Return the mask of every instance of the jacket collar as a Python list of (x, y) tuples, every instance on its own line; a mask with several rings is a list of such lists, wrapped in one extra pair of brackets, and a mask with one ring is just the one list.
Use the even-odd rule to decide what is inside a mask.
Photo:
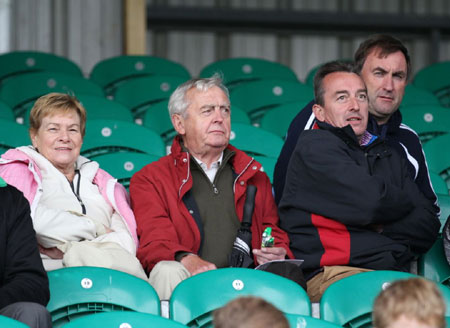
[[(239, 176), (245, 174), (245, 179), (252, 177), (255, 173), (261, 169), (261, 165), (257, 162), (251, 157), (244, 152), (238, 149), (230, 144), (227, 145), (226, 149), (235, 153), (235, 155), (231, 157), (230, 162), (233, 168), (233, 171)], [(171, 155), (174, 159), (174, 165), (182, 171), (179, 171), (181, 177), (187, 181), (190, 180), (190, 173), (185, 171), (190, 169), (189, 168), (190, 155), (187, 151), (183, 149), (180, 143), (181, 141), (181, 136), (177, 135), (174, 139), (171, 148)], [(257, 168), (256, 169), (248, 170), (247, 169), (250, 165), (251, 162), (253, 168), (256, 164)]]
[(337, 127), (335, 127), (327, 123), (319, 121), (316, 121), (317, 125), (319, 129), (330, 131), (341, 139), (347, 144), (351, 144), (359, 147), (359, 143), (357, 138), (351, 126), (349, 125), (346, 126), (341, 128)]
[(396, 110), (385, 124), (379, 125), (373, 115), (369, 115), (369, 120), (367, 130), (371, 133), (385, 139), (387, 135), (396, 134), (400, 128), (402, 121), (402, 116), (400, 110)]

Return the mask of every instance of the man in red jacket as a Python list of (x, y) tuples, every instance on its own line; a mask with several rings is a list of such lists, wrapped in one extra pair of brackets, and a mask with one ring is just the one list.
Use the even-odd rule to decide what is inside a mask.
[[(268, 261), (292, 257), (287, 234), (278, 227), (278, 215), (272, 194), (270, 182), (266, 174), (260, 171), (261, 165), (252, 158), (229, 144), (231, 128), (230, 120), (231, 112), (228, 91), (219, 77), (213, 76), (212, 78), (191, 80), (179, 86), (172, 95), (169, 102), (169, 111), (173, 125), (178, 134), (173, 143), (170, 155), (148, 165), (134, 175), (130, 184), (130, 190), (132, 205), (136, 218), (140, 244), (137, 255), (146, 271), (150, 273), (150, 282), (155, 288), (161, 299), (169, 299), (172, 291), (180, 281), (190, 276), (206, 271), (229, 266), (229, 259), (237, 231), (241, 225), (247, 185), (255, 185), (257, 190), (251, 228), (252, 234), (252, 249), (255, 264), (262, 264)], [(265, 227), (271, 227), (275, 242), (274, 247), (261, 247), (261, 237)]]

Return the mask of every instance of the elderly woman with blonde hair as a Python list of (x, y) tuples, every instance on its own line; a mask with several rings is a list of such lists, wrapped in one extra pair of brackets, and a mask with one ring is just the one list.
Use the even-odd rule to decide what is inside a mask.
[(0, 161), (0, 174), (6, 182), (14, 186), (21, 191), (30, 203), (31, 214), (44, 266), (48, 270), (69, 266), (102, 266), (123, 271), (145, 279), (145, 274), (135, 255), (137, 244), (136, 223), (125, 188), (107, 173), (99, 168), (99, 164), (80, 155), (80, 151), (85, 133), (86, 119), (86, 111), (76, 98), (66, 94), (52, 93), (37, 99), (30, 113), (30, 135), (33, 146), (24, 146), (12, 149), (3, 154)]

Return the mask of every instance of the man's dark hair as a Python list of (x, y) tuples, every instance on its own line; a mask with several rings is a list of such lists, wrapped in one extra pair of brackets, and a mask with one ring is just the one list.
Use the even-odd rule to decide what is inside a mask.
[(405, 58), (407, 65), (407, 77), (410, 77), (411, 65), (410, 58), (407, 49), (400, 40), (392, 36), (384, 34), (377, 34), (371, 36), (360, 44), (354, 55), (355, 68), (358, 73), (360, 73), (365, 62), (369, 54), (374, 50), (380, 51), (378, 54), (380, 57), (384, 57), (396, 52), (401, 51)]
[(323, 64), (317, 71), (314, 77), (314, 89), (315, 103), (321, 106), (324, 106), (324, 98), (323, 98), (325, 91), (323, 87), (323, 80), (327, 75), (332, 73), (339, 72), (356, 73), (354, 65), (350, 63), (341, 61), (333, 61)]

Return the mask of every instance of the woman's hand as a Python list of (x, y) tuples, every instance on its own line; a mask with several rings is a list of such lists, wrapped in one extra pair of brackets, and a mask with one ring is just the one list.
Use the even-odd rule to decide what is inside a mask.
[(44, 254), (53, 259), (62, 259), (64, 255), (64, 253), (56, 247), (46, 248), (45, 248), (40, 245), (39, 246), (39, 250), (41, 254)]

